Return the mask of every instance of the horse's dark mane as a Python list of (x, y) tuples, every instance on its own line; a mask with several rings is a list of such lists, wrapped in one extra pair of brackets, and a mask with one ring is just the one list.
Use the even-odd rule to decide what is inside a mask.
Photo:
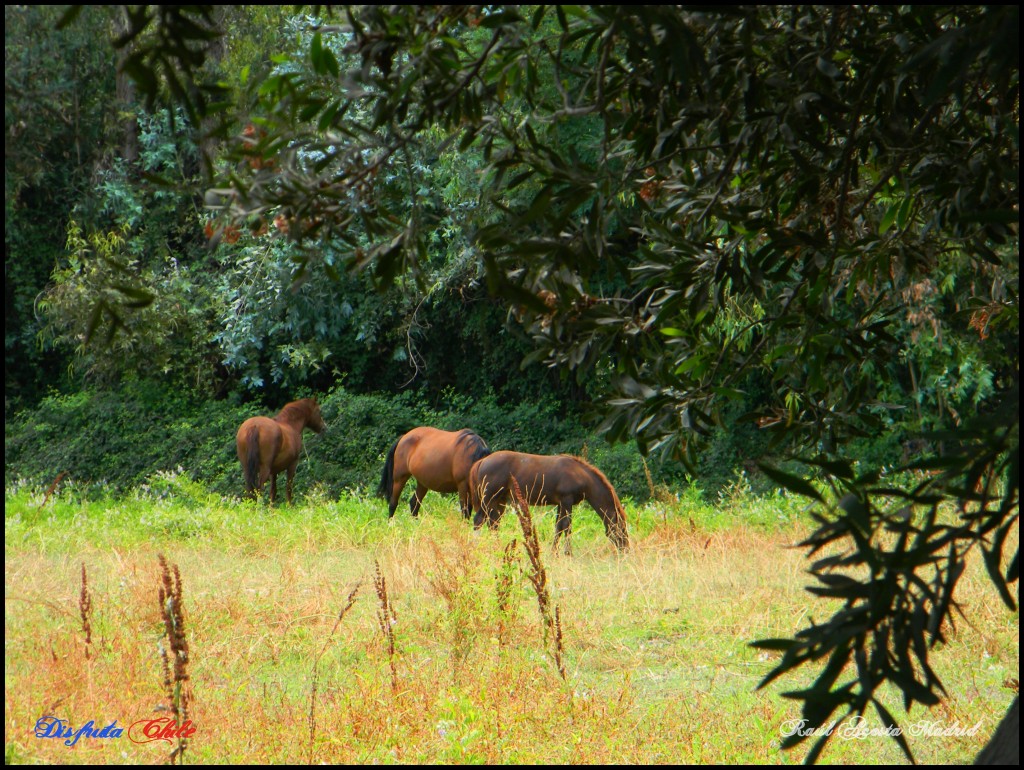
[(565, 454), (564, 457), (568, 457), (575, 460), (595, 475), (611, 495), (618, 514), (624, 517), (625, 515), (624, 510), (614, 487), (601, 470), (582, 458), (574, 455)]

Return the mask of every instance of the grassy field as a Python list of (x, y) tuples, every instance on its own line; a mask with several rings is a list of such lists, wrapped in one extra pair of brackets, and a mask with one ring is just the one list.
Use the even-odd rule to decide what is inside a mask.
[[(753, 639), (790, 635), (812, 617), (826, 619), (830, 607), (805, 593), (804, 553), (790, 547), (808, 528), (801, 501), (789, 497), (755, 498), (740, 487), (717, 501), (686, 500), (627, 507), (634, 546), (626, 556), (617, 555), (591, 509), (575, 510), (572, 558), (552, 554), (553, 511), (535, 509), (552, 626), (544, 624), (518, 520), (510, 513), (497, 532), (475, 533), (458, 514), (456, 500), (429, 495), (418, 521), (403, 507), (389, 524), (384, 502), (359, 496), (327, 501), (314, 490), (296, 506), (274, 508), (213, 497), (186, 480), (167, 475), (128, 498), (97, 500), (71, 487), (46, 500), (44, 489), (8, 489), (5, 495), (5, 750), (8, 763), (146, 763), (164, 761), (179, 742), (134, 743), (128, 736), (129, 724), (170, 715), (164, 658), (169, 642), (160, 602), (161, 554), (179, 569), (188, 660), (179, 672), (194, 729), (183, 758), (189, 763), (798, 763), (810, 742), (786, 753), (777, 748), (784, 726), (800, 712), (780, 693), (808, 684), (814, 672), (800, 672), (757, 692), (756, 686), (775, 660), (747, 644)], [(1003, 608), (979, 563), (973, 563), (957, 589), (966, 615), (933, 659), (950, 695), (940, 707), (904, 713), (894, 692), (888, 706), (908, 726), (979, 728), (973, 735), (921, 735), (908, 738), (919, 763), (969, 762), (988, 738), (1014, 695), (1005, 681), (1019, 677), (1019, 619)], [(833, 737), (821, 760), (836, 763), (906, 763), (892, 738)], [(75, 730), (89, 721), (126, 728), (118, 738), (81, 738), (73, 746), (34, 734), (43, 716), (62, 718)]]

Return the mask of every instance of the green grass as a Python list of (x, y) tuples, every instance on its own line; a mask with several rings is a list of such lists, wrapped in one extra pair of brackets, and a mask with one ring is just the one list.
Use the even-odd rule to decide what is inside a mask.
[[(731, 763), (797, 763), (810, 746), (783, 753), (778, 747), (782, 724), (798, 716), (798, 707), (780, 694), (810, 683), (814, 671), (798, 672), (759, 692), (755, 687), (776, 659), (747, 645), (752, 639), (790, 635), (813, 617), (825, 619), (830, 609), (804, 592), (806, 562), (801, 551), (788, 547), (807, 531), (802, 501), (784, 495), (758, 499), (740, 484), (711, 502), (690, 493), (681, 500), (626, 506), (634, 548), (624, 557), (615, 552), (595, 514), (583, 505), (574, 512), (572, 559), (552, 554), (553, 510), (535, 510), (551, 598), (560, 610), (567, 677), (561, 680), (544, 634), (515, 515), (507, 514), (497, 532), (476, 532), (459, 516), (455, 499), (428, 495), (420, 519), (412, 519), (404, 503), (390, 522), (383, 502), (354, 494), (332, 501), (314, 488), (293, 507), (246, 503), (212, 494), (184, 478), (166, 473), (129, 496), (101, 498), (70, 486), (44, 502), (44, 490), (17, 486), (5, 492), (5, 749), (8, 762), (127, 763), (163, 761), (171, 745), (82, 739), (74, 748), (32, 734), (37, 718), (52, 713), (78, 726), (91, 719), (128, 725), (167, 703), (159, 648), (165, 635), (157, 596), (160, 554), (181, 568), (193, 717), (197, 730), (184, 756), (188, 762)], [(972, 563), (957, 592), (968, 614), (933, 659), (950, 695), (941, 706), (904, 715), (894, 692), (888, 702), (898, 719), (982, 726), (977, 736), (910, 739), (918, 761), (943, 763), (972, 760), (1013, 698), (1003, 681), (1018, 675), (1019, 618), (1004, 611), (979, 564)], [(894, 740), (833, 738), (822, 761), (845, 763), (905, 763)], [(380, 629), (381, 604), (372, 584), (378, 564), (395, 612), (393, 661)], [(88, 658), (79, 607), (83, 562), (92, 599), (92, 636)], [(498, 593), (504, 548), (517, 539), (507, 607), (499, 610)], [(355, 603), (338, 623), (337, 617), (358, 584)]]

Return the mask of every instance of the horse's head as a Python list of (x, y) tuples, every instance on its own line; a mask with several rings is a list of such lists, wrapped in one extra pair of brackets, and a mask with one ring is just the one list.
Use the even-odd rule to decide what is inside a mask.
[(501, 513), (500, 509), (488, 511), (482, 508), (475, 513), (473, 520), (474, 529), (479, 529), (486, 524), (489, 529), (496, 529), (500, 521)]
[(316, 433), (320, 433), (326, 428), (326, 424), (323, 420), (318, 402), (314, 399), (309, 399), (311, 406), (309, 416), (305, 424)]
[(630, 548), (630, 542), (624, 513), (615, 524), (609, 530), (609, 537), (620, 552), (627, 552)]

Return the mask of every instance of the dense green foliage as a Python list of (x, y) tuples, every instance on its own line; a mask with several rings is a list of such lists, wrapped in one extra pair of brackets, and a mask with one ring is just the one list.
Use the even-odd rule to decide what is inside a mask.
[(93, 172), (101, 156), (113, 149), (102, 139), (115, 121), (111, 105), (116, 67), (112, 49), (94, 43), (109, 36), (103, 12), (90, 15), (80, 26), (57, 33), (54, 29), (61, 9), (51, 6), (13, 6), (5, 8), (5, 404), (38, 397), (45, 384), (58, 377), (67, 358), (36, 344), (41, 321), (33, 306), (63, 254), (64, 233), (71, 208), (93, 195)]
[[(238, 498), (244, 489), (235, 447), (235, 435), (240, 423), (255, 413), (252, 404), (234, 404), (229, 401), (200, 400), (153, 383), (133, 383), (114, 389), (86, 389), (74, 394), (44, 398), (37, 407), (6, 423), (5, 484), (23, 481), (46, 487), (62, 473), (61, 482), (123, 494), (168, 473), (179, 473), (220, 494)], [(642, 501), (666, 486), (681, 487), (687, 482), (679, 465), (650, 463), (648, 473), (636, 447), (597, 442), (575, 416), (562, 414), (558, 404), (549, 397), (511, 407), (500, 405), (493, 394), (472, 398), (451, 395), (445, 410), (434, 409), (411, 393), (390, 396), (383, 394), (357, 394), (339, 386), (319, 398), (328, 429), (319, 435), (307, 431), (297, 490), (301, 496), (315, 490), (336, 499), (348, 490), (371, 490), (378, 482), (387, 450), (403, 433), (420, 424), (454, 430), (469, 427), (480, 433), (494, 450), (512, 448), (520, 451), (584, 455), (604, 470), (621, 495)], [(723, 468), (710, 468), (700, 487), (713, 493), (736, 480)]]
[[(321, 268), (293, 280), (310, 251), (281, 236), (289, 226), (286, 218), (227, 228), (203, 209), (200, 173), (217, 151), (195, 126), (194, 111), (149, 110), (143, 100), (126, 100), (116, 76), (114, 52), (89, 47), (89, 70), (78, 61), (90, 38), (106, 37), (136, 22), (109, 9), (90, 9), (57, 31), (57, 10), (7, 8), (8, 134), (38, 131), (6, 159), (7, 316), (6, 413), (37, 402), (54, 384), (71, 393), (85, 381), (107, 388), (126, 378), (167, 380), (198, 398), (236, 396), (270, 410), (281, 406), (301, 387), (325, 391), (341, 380), (358, 392), (392, 392), (409, 387), (438, 408), (449, 388), (467, 396), (492, 391), (511, 404), (553, 395), (567, 408), (588, 393), (543, 366), (520, 372), (520, 363), (531, 348), (526, 333), (506, 323), (506, 307), (486, 294), (468, 244), (467, 221), (473, 211), (474, 166), (456, 153), (409, 159), (409, 168), (386, 179), (392, 197), (413, 198), (431, 212), (430, 270), (414, 281), (379, 294), (367, 275), (344, 273), (340, 247), (326, 243), (316, 249)], [(219, 10), (213, 15), (236, 31), (203, 65), (208, 75), (234, 83), (238, 110), (249, 110), (244, 86), (257, 71), (274, 78), (294, 70), (310, 39), (310, 17), (257, 8)], [(64, 113), (77, 134), (56, 136), (48, 112)], [(133, 125), (130, 158), (126, 131), (98, 108), (117, 103), (119, 120)], [(23, 41), (45, 39), (47, 55)], [(86, 92), (96, 112), (86, 112), (79, 95)], [(149, 38), (138, 47), (149, 52)]]
[[(375, 179), (375, 217), (387, 206), (428, 229), (420, 268), (381, 292), (371, 271), (346, 272), (347, 241), (310, 246), (285, 237), (294, 219), (285, 211), (234, 226), (205, 212), (201, 199), (204, 152), (221, 152), (195, 129), (195, 111), (159, 109), (131, 96), (116, 68), (127, 54), (87, 47), (89, 37), (112, 35), (138, 22), (108, 9), (88, 10), (57, 30), (57, 10), (7, 8), (8, 131), (54, 132), (42, 112), (74, 110), (74, 136), (46, 134), (53, 150), (9, 154), (7, 165), (8, 315), (5, 412), (8, 432), (5, 472), (45, 480), (62, 471), (119, 488), (178, 465), (222, 491), (234, 491), (232, 461), (223, 451), (239, 420), (253, 413), (272, 413), (301, 392), (327, 393), (343, 383), (347, 392), (392, 402), (391, 393), (406, 393), (399, 403), (416, 406), (420, 422), (457, 420), (465, 404), (490, 404), (477, 429), (497, 446), (544, 452), (586, 451), (616, 458), (625, 495), (647, 496), (650, 490), (636, 449), (607, 447), (593, 436), (588, 403), (601, 394), (606, 373), (573, 378), (565, 367), (521, 366), (534, 345), (505, 302), (487, 292), (472, 235), (480, 225), (481, 154), (452, 147), (438, 132), (421, 147), (399, 155)], [(237, 110), (255, 109), (248, 84), (265, 94), (274, 79), (321, 76), (308, 70), (312, 17), (256, 8), (245, 11), (219, 10), (206, 21), (231, 25), (233, 33), (203, 60), (202, 72), (233, 84)], [(751, 468), (766, 446), (751, 425), (720, 427), (718, 439), (692, 474), (711, 493)], [(360, 482), (378, 448), (366, 442), (358, 460), (315, 469), (329, 489)], [(559, 129), (561, 142), (571, 151), (592, 155), (594, 123), (578, 119)], [(203, 438), (187, 449), (151, 425), (194, 424)], [(88, 91), (91, 104), (118, 103), (118, 121), (98, 111), (86, 112), (77, 95)], [(534, 411), (542, 421), (572, 425), (566, 433), (522, 426)], [(372, 249), (373, 229), (357, 221), (352, 238)], [(127, 435), (146, 435), (151, 449), (135, 452)], [(44, 39), (52, 60), (24, 43)], [(94, 155), (67, 156), (67, 145), (87, 147)], [(126, 437), (112, 444), (104, 434), (120, 425)], [(657, 461), (675, 485), (685, 474)], [(466, 30), (471, 46), (487, 37), (482, 30)], [(30, 92), (17, 78), (48, 83)], [(295, 273), (315, 255), (316, 269)], [(39, 206), (41, 191), (55, 197)], [(88, 49), (88, 69), (78, 59)], [(119, 400), (132, 406), (119, 415)], [(58, 182), (57, 170), (73, 169)]]
[[(360, 395), (347, 415), (368, 430), (412, 417), (436, 422), (481, 416), (503, 443), (507, 424), (543, 430), (541, 444), (511, 430), (514, 448), (561, 449), (560, 428), (585, 415), (608, 437), (684, 463), (695, 477), (710, 457), (720, 478), (757, 459), (770, 479), (813, 500), (819, 528), (806, 542), (812, 554), (838, 544), (845, 555), (815, 561), (816, 592), (842, 602), (830, 621), (766, 645), (784, 654), (767, 681), (805, 663), (827, 662), (813, 688), (792, 693), (812, 726), (873, 709), (892, 722), (874, 694), (888, 680), (912, 703), (935, 704), (943, 689), (927, 657), (956, 606), (954, 592), (969, 550), (982, 548), (992, 582), (1012, 611), (1018, 560), (1006, 547), (1019, 516), (1019, 9), (1015, 6), (769, 6), (694, 10), (676, 6), (366, 6), (305, 13), (201, 6), (71, 10), (45, 51), (24, 44), (56, 20), (54, 12), (7, 8), (7, 133), (27, 138), (7, 162), (8, 407), (32, 406), (65, 364), (64, 392), (90, 393), (103, 413), (120, 383), (160, 379), (193, 404), (259, 402), (270, 411), (304, 390)], [(895, 461), (932, 474), (911, 491), (890, 488), (881, 471)], [(111, 131), (93, 104), (117, 103), (123, 125)], [(70, 157), (85, 133), (101, 138), (99, 155)], [(115, 42), (116, 57), (83, 43), (104, 28)], [(940, 504), (961, 506), (955, 525), (939, 521)], [(76, 165), (66, 189), (53, 179), (62, 165)], [(18, 435), (30, 436), (35, 415), (25, 412)], [(779, 469), (782, 457), (803, 463), (800, 473)], [(68, 129), (39, 118), (48, 108)], [(200, 174), (213, 185), (200, 200)], [(115, 456), (130, 449), (110, 438)]]

